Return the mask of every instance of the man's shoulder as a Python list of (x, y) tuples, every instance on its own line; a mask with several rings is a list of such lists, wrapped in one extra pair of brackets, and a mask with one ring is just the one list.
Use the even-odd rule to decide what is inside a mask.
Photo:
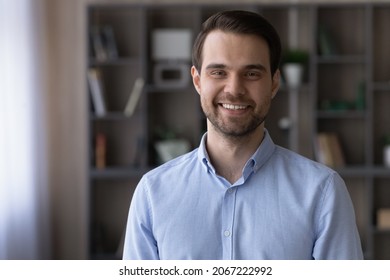
[(314, 171), (329, 175), (336, 173), (332, 168), (307, 157), (296, 152), (277, 145), (276, 146), (274, 155), (277, 160), (287, 163), (293, 168), (301, 169), (305, 171)]
[(290, 150), (278, 146), (275, 151), (271, 165), (267, 167), (277, 171), (278, 176), (288, 180), (289, 186), (295, 186), (295, 190), (302, 190), (308, 195), (319, 192), (322, 193), (329, 188), (335, 190), (335, 189), (340, 190), (345, 188), (345, 184), (344, 181), (338, 172), (330, 167)]
[(198, 148), (195, 149), (187, 153), (177, 157), (154, 168), (145, 174), (144, 177), (152, 178), (157, 176), (158, 177), (165, 174), (170, 173), (182, 172), (182, 171), (186, 169), (190, 169), (194, 167), (198, 160)]

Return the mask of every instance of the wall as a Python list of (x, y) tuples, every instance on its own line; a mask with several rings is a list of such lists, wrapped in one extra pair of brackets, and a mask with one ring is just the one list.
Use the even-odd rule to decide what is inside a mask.
[(84, 21), (84, 4), (80, 1), (72, 0), (66, 1), (54, 0), (47, 0), (48, 42), (49, 79), (48, 77), (49, 98), (48, 102), (49, 106), (50, 145), (49, 149), (50, 159), (51, 213), (52, 237), (52, 259), (86, 259), (87, 223), (87, 206), (86, 187), (87, 174), (86, 161), (87, 137), (86, 115), (84, 72)]

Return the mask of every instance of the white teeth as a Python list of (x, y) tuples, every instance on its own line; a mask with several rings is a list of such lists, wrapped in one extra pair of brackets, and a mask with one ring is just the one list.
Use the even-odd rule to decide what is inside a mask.
[(223, 107), (227, 109), (234, 110), (241, 110), (246, 109), (247, 106), (241, 105), (224, 104), (223, 104), (222, 105)]

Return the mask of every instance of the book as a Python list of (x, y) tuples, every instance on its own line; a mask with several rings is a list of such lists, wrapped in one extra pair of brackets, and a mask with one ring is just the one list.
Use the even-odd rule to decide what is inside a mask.
[(101, 28), (101, 34), (103, 43), (103, 47), (104, 47), (107, 59), (114, 59), (118, 58), (118, 51), (113, 29), (111, 26), (107, 25)]
[(377, 228), (379, 229), (386, 230), (390, 229), (390, 208), (379, 208), (377, 211)]
[(95, 141), (96, 141), (95, 146), (95, 164), (96, 168), (100, 169), (104, 169), (106, 166), (106, 146), (107, 144), (106, 135), (102, 133), (97, 133)]
[(90, 68), (87, 73), (89, 86), (93, 105), (95, 113), (98, 116), (104, 116), (106, 113), (106, 107), (104, 95), (104, 90), (102, 78), (100, 70), (96, 68)]
[(124, 110), (124, 114), (129, 117), (132, 116), (139, 101), (141, 94), (143, 90), (144, 84), (144, 80), (141, 78), (137, 78), (130, 94)]
[(332, 37), (329, 32), (324, 26), (320, 26), (318, 30), (318, 42), (319, 54), (324, 56), (328, 56), (335, 55), (338, 53), (336, 47), (335, 48), (335, 43)]
[(326, 165), (332, 168), (345, 167), (345, 159), (342, 147), (338, 136), (336, 133), (328, 132), (322, 132), (317, 135), (315, 143), (315, 155), (317, 161)]
[(95, 58), (99, 61), (103, 61), (107, 60), (108, 56), (104, 45), (102, 36), (101, 35), (101, 31), (99, 27), (97, 26), (93, 26), (91, 29), (91, 40), (93, 53)]
[(108, 25), (102, 26), (93, 26), (91, 29), (91, 40), (93, 55), (97, 60), (103, 62), (112, 59), (118, 58), (118, 50), (116, 41), (114, 33), (112, 26)]

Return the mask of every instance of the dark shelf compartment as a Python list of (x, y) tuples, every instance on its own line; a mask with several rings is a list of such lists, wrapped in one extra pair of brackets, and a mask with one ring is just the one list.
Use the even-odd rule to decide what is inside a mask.
[(145, 168), (129, 166), (127, 167), (108, 167), (101, 169), (92, 168), (90, 172), (91, 178), (96, 179), (128, 179), (140, 177), (152, 168)]

